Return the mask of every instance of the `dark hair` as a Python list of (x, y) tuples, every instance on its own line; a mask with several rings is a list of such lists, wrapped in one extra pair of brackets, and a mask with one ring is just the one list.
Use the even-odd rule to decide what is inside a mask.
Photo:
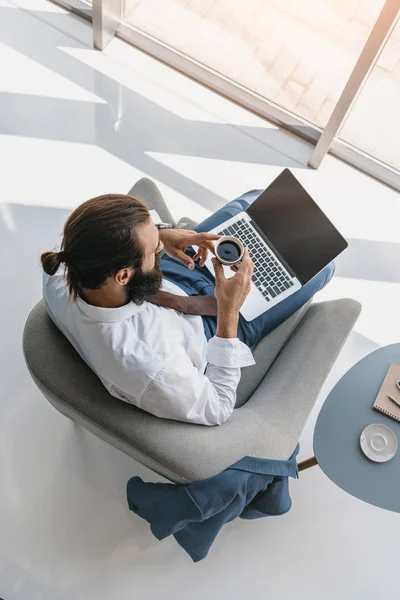
[(47, 274), (54, 275), (62, 262), (66, 264), (66, 278), (70, 294), (75, 300), (82, 288), (93, 289), (99, 289), (107, 278), (121, 268), (141, 268), (143, 253), (135, 229), (139, 225), (145, 223), (150, 217), (147, 207), (140, 201), (130, 196), (119, 194), (107, 194), (90, 199), (75, 209), (68, 219), (65, 225), (61, 252), (46, 252), (42, 254), (41, 259), (42, 267)]

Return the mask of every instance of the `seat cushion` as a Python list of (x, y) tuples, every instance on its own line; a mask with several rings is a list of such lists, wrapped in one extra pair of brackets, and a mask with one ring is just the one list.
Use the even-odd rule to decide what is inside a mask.
[(242, 369), (241, 378), (237, 390), (236, 408), (242, 407), (252, 395), (265, 377), (274, 361), (306, 313), (311, 303), (311, 300), (303, 306), (263, 339), (253, 350), (253, 355), (257, 364)]
[[(185, 482), (200, 480), (217, 474), (246, 455), (264, 458), (289, 458), (292, 453), (321, 386), (353, 324), (359, 314), (359, 304), (351, 300), (340, 300), (312, 306), (252, 397), (242, 408), (235, 410), (230, 419), (222, 426), (208, 427), (159, 419), (111, 396), (98, 379), (48, 317), (42, 301), (35, 307), (28, 318), (24, 333), (23, 347), (27, 365), (37, 385), (48, 399), (60, 412), (70, 417), (101, 438), (172, 481)], [(299, 377), (292, 377), (295, 371)]]
[(179, 220), (179, 221), (176, 226), (177, 229), (184, 229), (193, 230), (198, 224), (197, 222), (188, 217), (184, 217)]
[(136, 182), (129, 192), (129, 195), (145, 203), (149, 209), (156, 211), (163, 222), (169, 223), (175, 226), (175, 222), (161, 193), (157, 185), (151, 180), (147, 178), (142, 178)]

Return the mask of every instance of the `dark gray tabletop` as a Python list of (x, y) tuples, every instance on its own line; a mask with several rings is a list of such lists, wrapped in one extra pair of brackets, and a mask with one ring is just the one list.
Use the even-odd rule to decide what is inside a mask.
[(360, 434), (367, 425), (374, 423), (380, 423), (389, 427), (395, 434), (400, 444), (400, 424), (386, 416), (372, 409), (373, 404), (391, 362), (400, 365), (400, 344), (395, 344), (377, 350), (364, 358), (347, 372), (331, 391), (320, 412), (316, 425), (314, 436), (314, 452), (320, 466), (324, 472), (333, 482), (352, 495), (371, 504), (400, 513), (400, 447), (394, 458), (385, 463), (376, 463), (368, 459), (363, 453), (360, 447)]

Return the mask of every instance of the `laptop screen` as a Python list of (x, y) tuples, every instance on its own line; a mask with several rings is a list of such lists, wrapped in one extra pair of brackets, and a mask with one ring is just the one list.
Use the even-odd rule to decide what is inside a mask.
[(342, 252), (349, 245), (288, 169), (285, 169), (246, 211), (256, 224), (266, 236), (268, 240), (302, 283), (307, 282)]

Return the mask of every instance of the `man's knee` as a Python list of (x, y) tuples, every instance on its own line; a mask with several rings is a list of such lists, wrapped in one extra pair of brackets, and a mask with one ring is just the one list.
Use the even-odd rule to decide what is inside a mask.
[(260, 194), (264, 190), (250, 190), (234, 200), (228, 203), (222, 207), (195, 228), (197, 232), (209, 231), (217, 227), (226, 221), (240, 213), (245, 211), (248, 207)]
[(246, 200), (248, 204), (252, 202), (250, 201), (253, 201), (259, 197), (264, 191), (263, 189), (253, 189), (246, 192), (239, 197), (238, 200)]
[(323, 272), (325, 275), (325, 281), (324, 286), (327, 285), (332, 278), (335, 272), (336, 266), (334, 262), (332, 262), (326, 266)]

